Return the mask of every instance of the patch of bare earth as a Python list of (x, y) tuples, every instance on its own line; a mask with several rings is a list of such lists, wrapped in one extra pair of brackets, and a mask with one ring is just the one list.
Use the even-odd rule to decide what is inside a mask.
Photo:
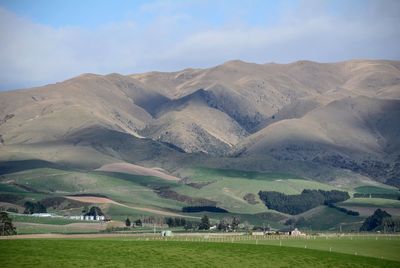
[[(184, 217), (188, 218), (188, 216), (185, 216), (177, 213), (165, 211), (157, 209), (151, 208), (139, 207), (126, 205), (115, 201), (108, 198), (89, 196), (64, 196), (67, 198), (78, 201), (86, 203), (99, 204), (113, 204), (129, 208), (136, 210), (148, 212), (153, 213), (159, 215), (167, 216), (180, 217)], [(189, 217), (192, 218), (199, 218), (197, 217)]]
[(111, 164), (108, 164), (104, 165), (97, 169), (96, 168), (97, 171), (114, 172), (129, 174), (135, 175), (150, 176), (156, 177), (167, 180), (174, 181), (178, 181), (181, 179), (180, 178), (167, 174), (162, 170), (159, 168), (149, 168), (141, 166), (128, 163), (115, 163)]

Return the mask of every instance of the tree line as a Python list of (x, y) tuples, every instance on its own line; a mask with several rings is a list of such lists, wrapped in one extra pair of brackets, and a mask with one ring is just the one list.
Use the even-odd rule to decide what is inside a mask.
[(182, 208), (182, 212), (192, 213), (201, 212), (209, 212), (224, 213), (228, 213), (228, 211), (222, 208), (213, 206), (187, 206)]
[[(200, 221), (191, 221), (181, 217), (167, 217), (163, 219), (162, 223), (168, 225), (169, 228), (178, 227), (182, 227), (186, 230), (194, 230), (192, 231), (201, 230), (208, 230), (212, 227), (221, 231), (234, 231), (240, 228), (244, 228), (249, 224), (247, 223), (241, 224), (240, 217), (236, 216), (222, 218), (218, 223), (211, 224), (209, 217), (207, 215), (203, 215)], [(128, 217), (125, 221), (126, 227), (143, 227), (143, 220), (139, 218), (133, 221)], [(152, 222), (159, 224), (160, 222), (158, 217), (157, 221), (153, 217), (154, 221)], [(149, 220), (147, 217), (147, 222)]]
[(328, 207), (333, 208), (339, 211), (348, 214), (346, 215), (354, 216), (358, 216), (360, 215), (359, 212), (344, 208), (345, 207), (339, 207), (332, 203), (333, 204), (329, 204)]
[(333, 190), (329, 191), (304, 189), (301, 194), (295, 195), (286, 195), (286, 194), (274, 191), (261, 191), (258, 193), (260, 198), (265, 204), (269, 208), (281, 212), (288, 214), (295, 215), (302, 213), (320, 205), (327, 205), (336, 203), (344, 201), (350, 198), (349, 194), (343, 191)]

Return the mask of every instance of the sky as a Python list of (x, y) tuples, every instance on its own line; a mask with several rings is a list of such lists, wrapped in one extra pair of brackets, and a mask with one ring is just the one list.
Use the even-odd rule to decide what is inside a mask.
[(65, 80), (83, 73), (107, 74), (112, 73), (128, 74), (152, 71), (173, 71), (189, 68), (207, 68), (234, 59), (258, 63), (272, 62), (287, 63), (299, 60), (309, 60), (321, 62), (334, 62), (352, 59), (381, 59), (400, 60), (400, 0), (286, 0), (281, 1), (257, 0), (238, 1), (230, 0), (145, 1), (79, 0), (0, 0), (0, 91), (38, 86)]

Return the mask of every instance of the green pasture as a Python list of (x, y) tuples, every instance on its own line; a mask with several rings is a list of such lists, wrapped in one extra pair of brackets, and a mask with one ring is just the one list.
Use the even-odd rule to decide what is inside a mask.
[(398, 189), (394, 187), (388, 186), (384, 187), (386, 188), (374, 186), (359, 186), (359, 187), (354, 188), (355, 192), (365, 194), (398, 194), (400, 193)]
[[(70, 240), (64, 239), (12, 240), (0, 240), (0, 257), (3, 267), (189, 267), (317, 267), (399, 267), (400, 262), (386, 259), (358, 256), (353, 253), (347, 254), (318, 250), (292, 247), (248, 244), (167, 241), (138, 241), (119, 238), (121, 239), (76, 239)], [(392, 247), (394, 244), (383, 244), (384, 247)]]
[(400, 208), (400, 200), (387, 199), (379, 198), (352, 198), (345, 201), (338, 204), (338, 205), (343, 206), (351, 206), (366, 207), (370, 207), (391, 208)]
[(63, 225), (72, 223), (83, 222), (81, 221), (75, 220), (59, 217), (36, 217), (28, 215), (23, 215), (19, 214), (9, 213), (9, 217), (15, 222), (20, 222), (33, 223), (42, 224)]
[[(276, 173), (262, 173), (223, 169), (196, 168), (192, 170), (192, 174), (190, 178), (193, 182), (209, 182), (211, 183), (199, 189), (183, 185), (176, 186), (174, 190), (183, 194), (195, 197), (200, 197), (212, 200), (218, 202), (219, 206), (224, 208), (233, 213), (258, 213), (265, 212), (267, 208), (258, 197), (259, 190), (268, 191), (276, 191), (288, 194), (298, 194), (305, 189), (317, 189), (330, 190), (338, 188), (325, 184), (296, 177), (292, 175)], [(249, 193), (255, 194), (258, 204), (249, 204), (242, 198)]]

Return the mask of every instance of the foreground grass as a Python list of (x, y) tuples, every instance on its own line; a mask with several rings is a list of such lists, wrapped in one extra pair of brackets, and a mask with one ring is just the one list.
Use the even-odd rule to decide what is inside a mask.
[(65, 239), (43, 240), (18, 240), (0, 241), (0, 257), (3, 267), (131, 267), (399, 267), (400, 262), (391, 261), (345, 254), (306, 249), (262, 245), (219, 243), (213, 243), (162, 241), (140, 241), (116, 239), (69, 240)]
[(253, 240), (251, 241), (237, 241), (243, 243), (247, 243), (279, 246), (280, 245), (290, 247), (294, 247), (343, 253), (355, 255), (354, 254), (371, 257), (395, 260), (400, 262), (400, 237), (396, 236), (395, 237), (385, 236), (358, 236), (334, 237), (319, 237), (307, 239), (303, 238), (293, 239), (284, 239), (280, 240), (274, 239), (258, 239), (257, 242)]

